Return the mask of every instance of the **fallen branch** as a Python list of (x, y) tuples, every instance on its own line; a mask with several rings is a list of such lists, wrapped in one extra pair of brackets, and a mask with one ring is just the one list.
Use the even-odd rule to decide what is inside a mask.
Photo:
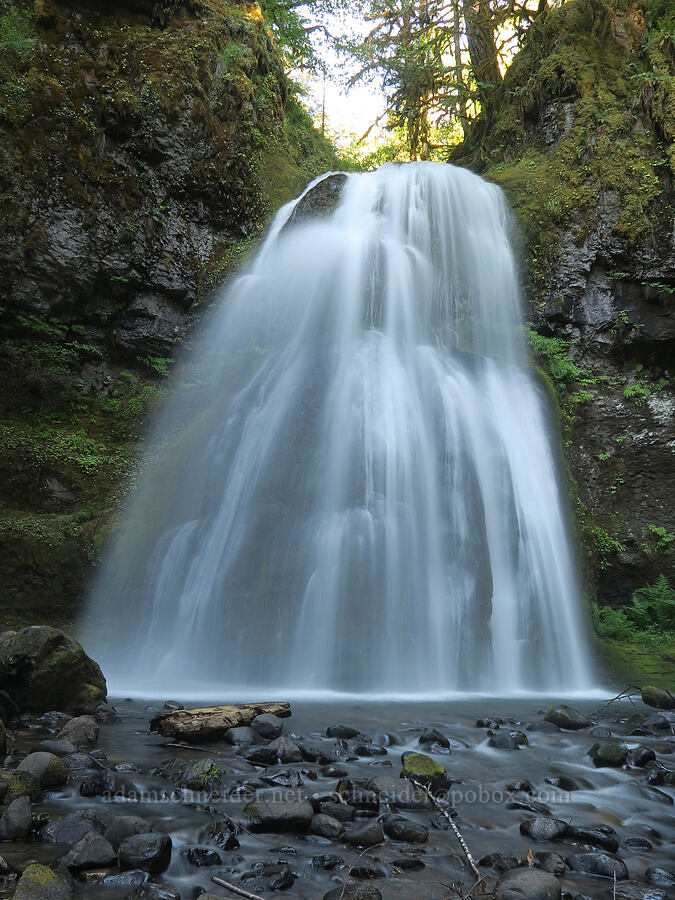
[(598, 709), (593, 711), (590, 715), (594, 717), (601, 713), (613, 703), (622, 700), (627, 699), (632, 702), (632, 697), (641, 693), (641, 689), (634, 685), (627, 685), (621, 692), (611, 699)]
[(459, 828), (454, 821), (451, 816), (438, 800), (425, 785), (413, 778), (409, 777), (410, 782), (421, 790), (446, 820), (449, 824), (459, 843), (466, 859), (472, 871), (478, 880), (483, 878), (463, 836)]
[(268, 702), (257, 704), (240, 704), (171, 711), (157, 714), (150, 720), (150, 732), (159, 732), (162, 736), (175, 738), (182, 742), (194, 743), (221, 739), (229, 728), (250, 725), (254, 718), (262, 713), (272, 714), (283, 718), (291, 715), (290, 703), (286, 702)]
[(216, 884), (223, 887), (232, 892), (249, 900), (263, 900), (263, 898), (256, 894), (251, 893), (217, 876), (212, 876), (211, 881)]

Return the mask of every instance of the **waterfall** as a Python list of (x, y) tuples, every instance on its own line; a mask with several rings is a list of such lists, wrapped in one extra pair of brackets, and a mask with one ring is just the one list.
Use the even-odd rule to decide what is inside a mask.
[(105, 556), (82, 631), (115, 689), (170, 693), (227, 691), (253, 695), (336, 692), (389, 695), (433, 695), (458, 691), (575, 692), (593, 683), (557, 456), (542, 391), (531, 371), (524, 342), (517, 268), (509, 238), (509, 215), (500, 189), (465, 170), (436, 163), (389, 164), (372, 173), (349, 175), (335, 210), (323, 219), (288, 223), (293, 204), (280, 211), (263, 246), (247, 269), (228, 286), (184, 361), (151, 443), (154, 462), (143, 475)]

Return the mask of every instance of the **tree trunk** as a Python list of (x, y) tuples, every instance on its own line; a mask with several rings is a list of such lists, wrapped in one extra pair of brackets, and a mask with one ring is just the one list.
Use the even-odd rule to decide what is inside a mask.
[(229, 728), (250, 724), (256, 716), (265, 713), (270, 713), (283, 718), (291, 715), (290, 704), (286, 702), (272, 702), (268, 703), (231, 705), (173, 711), (159, 714), (150, 721), (150, 730), (159, 732), (163, 737), (173, 737), (189, 742), (196, 742), (220, 739)]
[(497, 89), (502, 80), (498, 65), (493, 20), (489, 0), (462, 0), (471, 66), (477, 87), (478, 96), (483, 114), (488, 125), (493, 121), (497, 99)]
[(463, 132), (463, 137), (466, 138), (468, 131), (468, 119), (466, 105), (466, 97), (461, 58), (461, 23), (460, 0), (454, 0), (453, 7), (453, 38), (456, 88), (457, 92), (457, 108), (458, 116)]

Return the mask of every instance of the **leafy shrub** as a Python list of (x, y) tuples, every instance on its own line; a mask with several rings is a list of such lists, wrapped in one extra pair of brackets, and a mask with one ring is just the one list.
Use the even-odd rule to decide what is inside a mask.
[(632, 594), (631, 605), (617, 610), (610, 607), (600, 607), (594, 602), (592, 611), (595, 631), (601, 637), (620, 641), (660, 643), (670, 643), (675, 635), (675, 589), (670, 585), (667, 577), (662, 574), (655, 583), (638, 589)]

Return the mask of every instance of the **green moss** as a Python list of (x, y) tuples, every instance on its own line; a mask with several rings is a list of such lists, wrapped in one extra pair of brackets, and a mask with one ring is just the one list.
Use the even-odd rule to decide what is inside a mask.
[(652, 684), (661, 688), (671, 689), (675, 681), (675, 643), (665, 647), (651, 647), (629, 641), (603, 640), (596, 638), (595, 643), (596, 653), (600, 659), (616, 676), (622, 683), (635, 685)]
[(444, 767), (425, 754), (411, 752), (403, 755), (402, 760), (402, 776), (404, 777), (417, 779), (423, 783), (432, 785), (436, 782), (439, 782), (447, 777)]

